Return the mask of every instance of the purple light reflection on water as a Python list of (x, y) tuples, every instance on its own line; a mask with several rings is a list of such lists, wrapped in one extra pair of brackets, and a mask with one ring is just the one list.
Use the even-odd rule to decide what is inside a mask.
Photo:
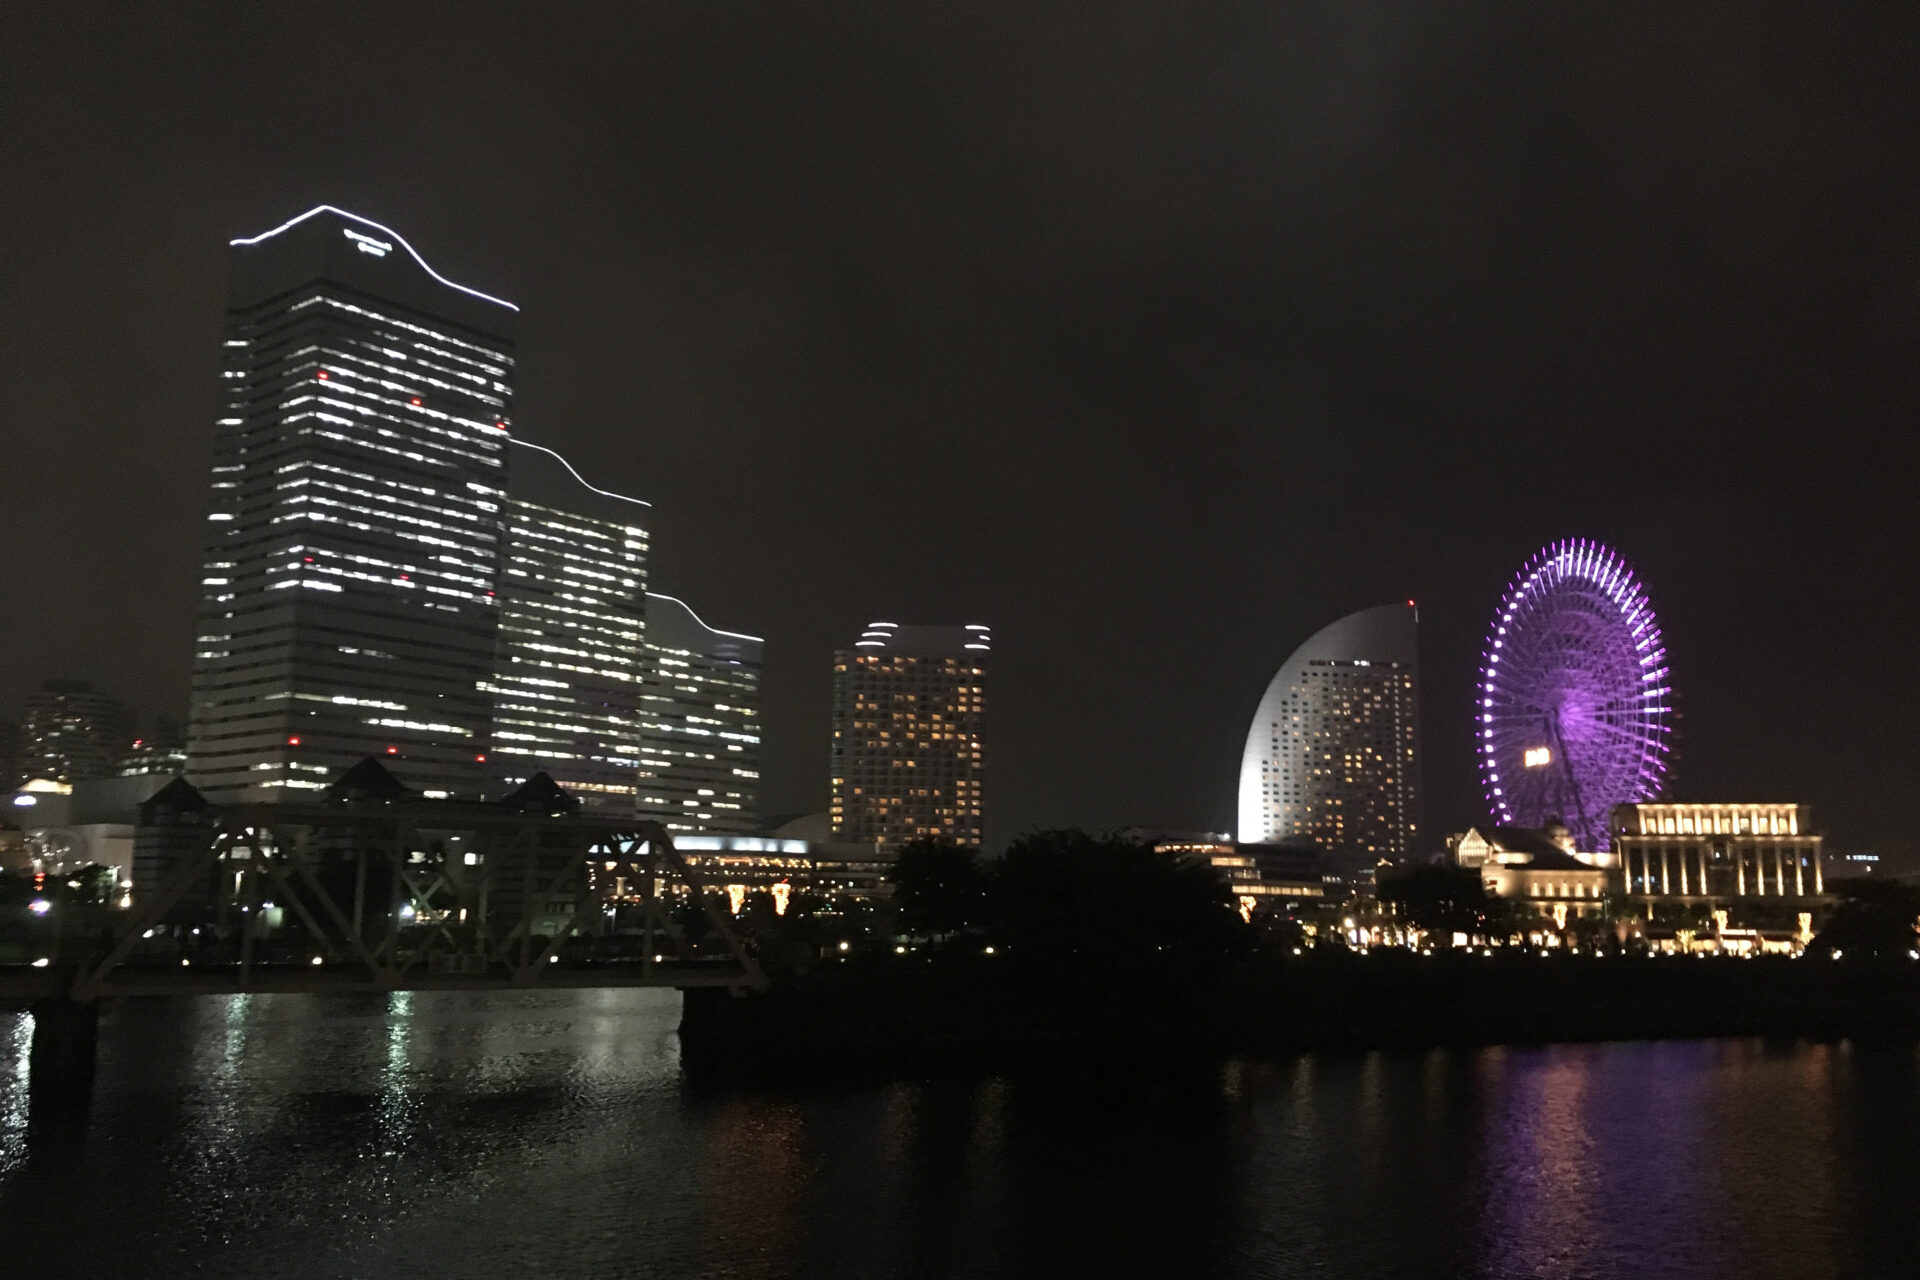
[(1482, 1052), (1478, 1080), (1484, 1112), (1475, 1240), (1482, 1276), (1678, 1276), (1834, 1274), (1805, 1268), (1815, 1256), (1835, 1261), (1841, 1227), (1832, 1217), (1835, 1191), (1830, 1159), (1835, 1128), (1833, 1076), (1845, 1074), (1837, 1048), (1807, 1045), (1788, 1053), (1748, 1041), (1683, 1041)]

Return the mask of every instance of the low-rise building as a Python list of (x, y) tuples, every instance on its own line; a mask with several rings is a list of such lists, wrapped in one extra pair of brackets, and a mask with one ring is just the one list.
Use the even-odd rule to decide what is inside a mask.
[(1682, 903), (1711, 909), (1765, 899), (1786, 905), (1807, 904), (1825, 897), (1822, 838), (1813, 832), (1808, 806), (1792, 804), (1641, 803), (1617, 805), (1610, 811), (1609, 828), (1624, 892), (1629, 900), (1651, 912), (1657, 903)]
[(891, 875), (898, 856), (898, 849), (846, 842), (824, 842), (773, 836), (684, 835), (674, 837), (675, 847), (707, 886), (727, 892), (736, 913), (749, 892), (772, 891), (778, 901), (795, 892), (877, 899), (891, 895)]
[(1244, 919), (1265, 908), (1320, 902), (1327, 897), (1327, 872), (1319, 850), (1303, 844), (1263, 842), (1241, 842), (1203, 835), (1170, 837), (1154, 842), (1155, 853), (1205, 862), (1223, 877)]
[(1506, 899), (1528, 902), (1563, 926), (1567, 918), (1603, 915), (1610, 877), (1608, 870), (1597, 863), (1596, 855), (1580, 853), (1568, 828), (1556, 822), (1542, 829), (1503, 825), (1471, 829), (1449, 841), (1455, 862), (1462, 867), (1479, 869), (1489, 892)]

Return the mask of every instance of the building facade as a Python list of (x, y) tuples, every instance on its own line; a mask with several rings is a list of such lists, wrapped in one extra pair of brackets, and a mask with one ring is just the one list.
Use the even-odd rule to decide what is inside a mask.
[(1624, 891), (1630, 900), (1650, 910), (1659, 902), (1679, 902), (1711, 908), (1769, 898), (1784, 903), (1824, 896), (1823, 839), (1812, 830), (1808, 806), (1793, 804), (1729, 804), (1645, 803), (1613, 806), (1609, 824)]
[(927, 838), (975, 848), (982, 842), (984, 685), (991, 640), (987, 626), (906, 626), (878, 621), (870, 625), (852, 647), (834, 654), (830, 820), (834, 841), (889, 846)]
[(1271, 681), (1256, 711), (1245, 744), (1239, 782), (1239, 839), (1247, 843), (1311, 842), (1339, 863), (1369, 866), (1381, 859), (1401, 860), (1415, 853), (1419, 827), (1419, 699), (1415, 608), (1410, 603), (1355, 612), (1325, 628), (1294, 651)]
[(213, 801), (274, 799), (316, 789), (363, 756), (378, 755), (429, 795), (478, 796), (489, 782), (490, 677), (497, 649), (500, 562), (514, 363), (514, 306), (439, 276), (396, 232), (324, 205), (260, 235), (234, 241), (202, 606), (196, 649), (188, 748), (193, 782)]
[(151, 736), (136, 738), (118, 760), (114, 773), (122, 777), (157, 775), (175, 777), (186, 773), (188, 763), (185, 742), (176, 723), (162, 719)]
[(639, 715), (637, 797), (641, 812), (660, 821), (671, 832), (747, 835), (758, 827), (761, 730), (760, 699), (763, 641), (757, 636), (710, 627), (679, 599), (650, 591), (646, 596), (647, 646)]
[(1330, 895), (1318, 852), (1310, 847), (1269, 844), (1244, 844), (1214, 837), (1191, 835), (1164, 839), (1154, 844), (1155, 853), (1209, 865), (1226, 885), (1244, 919), (1251, 920), (1253, 913), (1321, 902)]
[(514, 441), (512, 493), (506, 504), (503, 563), (499, 586), (498, 656), (492, 680), (492, 773), (503, 790), (517, 787), (544, 771), (591, 809), (634, 814), (642, 768), (641, 705), (648, 660), (646, 637), (648, 533), (641, 522), (648, 503), (587, 485), (562, 457), (542, 447)]
[(89, 682), (53, 679), (25, 699), (14, 770), (23, 778), (42, 778), (64, 784), (116, 775), (120, 759), (133, 744), (136, 716), (132, 707), (96, 690)]
[(1612, 885), (1607, 856), (1578, 852), (1574, 836), (1564, 824), (1551, 823), (1543, 829), (1503, 825), (1471, 829), (1450, 841), (1457, 865), (1479, 870), (1487, 890), (1500, 897), (1523, 902), (1564, 926), (1568, 918), (1602, 917), (1608, 908), (1605, 899)]

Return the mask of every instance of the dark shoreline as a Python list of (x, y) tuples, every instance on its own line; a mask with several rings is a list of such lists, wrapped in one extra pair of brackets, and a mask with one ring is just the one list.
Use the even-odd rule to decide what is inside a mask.
[(1834, 1042), (1842, 1039), (1899, 1042), (1920, 1040), (1920, 964), (1679, 957), (1418, 956), (1375, 953), (1247, 963), (1200, 971), (1156, 968), (1127, 973), (1091, 968), (1038, 974), (1006, 965), (928, 963), (830, 969), (781, 982), (765, 993), (738, 997), (718, 990), (686, 992), (681, 1037), (689, 1074), (704, 1078), (1014, 1071), (1076, 1063), (1171, 1065), (1226, 1056), (1262, 1057), (1311, 1050), (1410, 1049), (1609, 1041), (1743, 1037)]

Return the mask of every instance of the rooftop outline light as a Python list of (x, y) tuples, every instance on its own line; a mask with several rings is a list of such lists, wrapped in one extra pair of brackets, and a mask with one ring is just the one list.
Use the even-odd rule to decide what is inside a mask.
[(450, 280), (436, 272), (403, 236), (383, 225), (335, 206), (322, 204), (268, 231), (252, 237), (236, 238), (229, 241), (230, 246), (251, 246), (271, 238), (323, 212), (329, 212), (371, 228), (394, 239), (433, 278), (444, 285), (484, 301), (518, 312), (517, 305)]
[(699, 626), (712, 633), (751, 641), (757, 643), (764, 643), (764, 639), (758, 636), (716, 628), (708, 624), (684, 601), (666, 594), (649, 591), (645, 595), (651, 598), (665, 599), (684, 608)]
[(508, 433), (510, 443), (545, 453), (559, 461), (574, 478), (584, 487), (597, 494), (649, 508), (652, 506), (651, 502), (600, 488), (587, 481), (563, 455), (550, 448), (519, 439)]

